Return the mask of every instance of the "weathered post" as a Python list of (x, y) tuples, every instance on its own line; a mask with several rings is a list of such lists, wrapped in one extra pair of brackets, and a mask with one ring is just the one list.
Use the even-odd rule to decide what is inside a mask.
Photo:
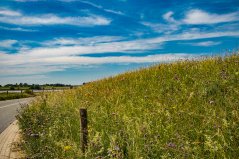
[(83, 109), (80, 109), (81, 126), (81, 149), (84, 154), (87, 148), (87, 140), (88, 136), (87, 123), (87, 110), (82, 108)]
[(21, 95), (23, 93), (22, 89), (21, 91)]
[(8, 94), (8, 89), (7, 91), (7, 96)]

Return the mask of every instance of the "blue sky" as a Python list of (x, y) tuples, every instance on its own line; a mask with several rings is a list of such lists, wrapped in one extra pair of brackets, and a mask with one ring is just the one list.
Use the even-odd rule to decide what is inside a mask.
[(222, 55), (239, 49), (239, 0), (215, 0), (211, 1), (205, 0), (133, 0), (27, 0), (0, 0), (0, 84), (27, 82), (28, 83), (37, 83), (41, 84), (48, 83), (78, 84), (118, 74), (127, 71), (136, 69), (158, 63), (187, 59), (198, 58), (203, 56)]

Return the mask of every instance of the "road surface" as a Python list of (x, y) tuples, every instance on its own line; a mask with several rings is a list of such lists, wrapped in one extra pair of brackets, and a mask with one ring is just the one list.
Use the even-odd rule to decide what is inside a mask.
[(16, 99), (12, 100), (0, 101), (0, 133), (2, 133), (16, 118), (14, 117), (18, 114), (17, 110), (22, 107), (21, 106), (22, 104), (26, 104), (30, 102), (34, 98), (25, 98), (21, 99)]

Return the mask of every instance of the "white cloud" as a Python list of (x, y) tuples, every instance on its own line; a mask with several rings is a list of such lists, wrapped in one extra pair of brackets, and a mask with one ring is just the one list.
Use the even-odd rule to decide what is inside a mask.
[(185, 19), (182, 20), (183, 23), (190, 24), (213, 24), (227, 22), (238, 21), (239, 19), (239, 12), (235, 12), (226, 14), (221, 14), (209, 13), (202, 10), (196, 9), (195, 9), (188, 11), (186, 14)]
[(161, 44), (149, 43), (147, 41), (141, 40), (136, 40), (134, 41), (127, 41), (117, 42), (101, 43), (90, 46), (91, 45), (86, 46), (78, 45), (74, 46), (70, 46), (50, 47), (45, 47), (33, 49), (26, 52), (20, 53), (30, 56), (40, 57), (49, 56), (54, 56), (54, 57), (66, 55), (70, 56), (77, 55), (87, 54), (98, 53), (104, 53), (121, 52), (134, 51), (136, 50), (141, 51), (146, 50), (150, 50), (154, 48), (159, 48), (157, 47)]
[(81, 38), (58, 38), (56, 39), (43, 42), (42, 45), (49, 46), (58, 46), (75, 45), (90, 45), (90, 46), (101, 43), (114, 42), (123, 40), (124, 38), (120, 36), (93, 36), (95, 37)]
[(163, 20), (164, 18), (167, 22), (171, 22), (175, 23), (177, 21), (172, 17), (174, 13), (175, 12), (170, 11), (168, 12), (163, 15)]
[(188, 31), (181, 33), (177, 34), (167, 35), (159, 37), (147, 39), (143, 40), (148, 42), (147, 43), (153, 44), (166, 42), (169, 41), (191, 40), (202, 39), (212, 38), (221, 37), (239, 37), (239, 31), (224, 31), (206, 32), (202, 32), (198, 30), (191, 30), (193, 31)]
[(149, 27), (154, 31), (159, 33), (170, 34), (180, 29), (181, 27), (180, 28), (181, 23), (175, 20), (173, 17), (174, 12), (170, 11), (166, 13), (162, 16), (164, 20), (165, 20), (169, 23), (168, 24), (156, 23), (146, 22), (142, 22), (142, 24)]
[(108, 19), (100, 16), (94, 15), (92, 15), (84, 17), (61, 17), (51, 14), (43, 14), (45, 15), (27, 16), (18, 16), (14, 17), (8, 16), (0, 16), (0, 22), (5, 23), (19, 25), (30, 25), (28, 26), (35, 25), (54, 25), (58, 24), (67, 25), (86, 26), (105, 25), (106, 25), (110, 24), (111, 20)]
[[(52, 14), (35, 15), (33, 16), (24, 15), (20, 12), (15, 11), (4, 8), (0, 8), (0, 22), (5, 23), (19, 25), (26, 25), (30, 26), (35, 25), (54, 25), (58, 24), (67, 25), (86, 26), (105, 25), (109, 25), (111, 22), (111, 20), (107, 18), (101, 16), (95, 15), (92, 14), (87, 16), (65, 17), (60, 17), (56, 15)], [(15, 28), (15, 30), (24, 31), (26, 31), (26, 29), (19, 28)], [(7, 30), (6, 28), (2, 27), (3, 28)]]
[(142, 22), (142, 24), (148, 27), (149, 27), (154, 31), (158, 33), (162, 33), (167, 34), (174, 33), (172, 32), (176, 31), (180, 29), (180, 26), (176, 24), (172, 23), (174, 24), (168, 24), (154, 23), (146, 22)]
[[(180, 34), (170, 35), (154, 38), (126, 41), (110, 41), (108, 42), (96, 41), (93, 45), (91, 44), (86, 45), (87, 42), (95, 38), (81, 39), (82, 43), (77, 41), (80, 39), (72, 39), (68, 40), (64, 39), (50, 41), (46, 42), (54, 46), (45, 46), (37, 48), (23, 50), (17, 54), (20, 56), (16, 59), (20, 59), (22, 57), (33, 57), (37, 60), (38, 58), (45, 57), (73, 56), (77, 56), (85, 54), (107, 53), (120, 52), (136, 53), (143, 52), (146, 50), (150, 50), (159, 49), (161, 45), (165, 42), (169, 41), (184, 40), (191, 40), (211, 38), (227, 36), (239, 36), (239, 31), (235, 32), (215, 32), (209, 33), (205, 32), (198, 32), (194, 31), (192, 32), (188, 32)], [(11, 64), (11, 61), (2, 61), (2, 63)], [(55, 46), (56, 44), (60, 44), (60, 46)], [(13, 64), (14, 62), (16, 58), (13, 58)], [(68, 46), (69, 44), (70, 44), (74, 46)], [(98, 39), (101, 39), (99, 36)], [(22, 61), (26, 61), (25, 59)]]
[[(239, 21), (239, 11), (226, 14), (221, 14), (209, 13), (199, 9), (191, 9), (185, 13), (185, 17), (183, 19), (175, 20), (173, 16), (175, 12), (171, 11), (167, 12), (166, 13), (162, 15), (163, 19), (167, 22), (167, 24), (157, 23), (146, 22), (142, 22), (142, 24), (149, 27), (154, 31), (159, 33), (170, 34), (183, 28), (182, 25), (188, 24), (192, 25), (197, 24), (202, 24), (206, 25), (213, 24), (229, 22), (234, 22)], [(225, 24), (223, 25), (229, 25), (227, 24), (229, 23)], [(226, 28), (222, 29), (225, 30), (225, 29)]]
[[(85, 65), (90, 65), (110, 63), (138, 63), (157, 62), (170, 61), (187, 58), (193, 56), (188, 54), (174, 54), (154, 55), (139, 57), (126, 56), (108, 57), (86, 57), (80, 55), (87, 54), (93, 54), (91, 53), (99, 54), (103, 53), (124, 52), (132, 53), (132, 55), (136, 53), (144, 52), (146, 50), (150, 50), (159, 49), (161, 45), (165, 42), (169, 41), (184, 40), (191, 40), (211, 38), (227, 36), (239, 36), (239, 31), (229, 32), (225, 31), (219, 32), (201, 32), (197, 30), (192, 30), (192, 31), (179, 34), (163, 36), (155, 38), (152, 38), (127, 41), (128, 40), (120, 40), (116, 37), (114, 42), (114, 38), (110, 37), (94, 37), (83, 39), (82, 37), (81, 41), (86, 41), (82, 43), (76, 41), (80, 39), (72, 39), (69, 41), (63, 41), (66, 39), (54, 39), (52, 42), (53, 46), (45, 46), (37, 48), (29, 49), (21, 49), (18, 53), (12, 54), (0, 53), (0, 64), (1, 70), (0, 74), (3, 76), (8, 75), (20, 74), (26, 72), (26, 74), (34, 74), (58, 71), (61, 71), (71, 67), (74, 65), (78, 66)], [(95, 39), (102, 39), (95, 42), (93, 45), (89, 44), (87, 46), (86, 42)], [(208, 42), (206, 43), (202, 43), (199, 45), (212, 45), (212, 43)], [(69, 44), (73, 44), (73, 46), (66, 46)], [(58, 44), (63, 46), (54, 46)]]
[[(155, 55), (151, 55), (140, 57), (125, 56), (113, 57), (91, 57), (73, 56), (69, 56), (47, 57), (42, 57), (38, 58), (21, 55), (12, 55), (0, 54), (1, 60), (0, 58), (1, 66), (0, 75), (21, 75), (42, 74), (51, 72), (62, 71), (71, 67), (77, 67), (87, 65), (96, 65), (114, 63), (122, 64), (127, 63), (148, 63), (167, 62), (179, 60), (189, 59), (191, 58), (198, 57), (197, 55), (185, 54), (167, 54)], [(13, 58), (18, 58), (18, 60), (13, 60)]]
[(123, 12), (119, 11), (117, 11), (109, 9), (104, 9), (104, 11), (115, 14), (121, 15), (125, 15)]
[[(123, 12), (119, 11), (117, 11), (109, 9), (105, 9), (103, 6), (99, 5), (96, 4), (88, 1), (80, 0), (80, 2), (84, 3), (96, 8), (104, 11), (110, 13), (121, 15), (125, 15)], [(66, 1), (64, 2), (70, 1), (70, 2), (75, 0), (60, 0), (62, 1)]]
[(18, 42), (15, 40), (3, 40), (1, 41), (0, 42), (0, 48), (10, 48), (15, 44)]
[(11, 10), (4, 8), (0, 8), (0, 16), (21, 16), (22, 14), (20, 12)]
[(46, 60), (48, 62), (52, 64), (53, 63), (73, 64), (78, 65), (76, 64), (85, 65), (97, 64), (114, 63), (149, 63), (164, 62), (168, 62), (178, 60), (186, 59), (195, 57), (195, 55), (188, 54), (184, 54), (180, 53), (182, 54), (167, 54), (151, 55), (140, 57), (125, 56), (111, 57), (99, 57), (101, 58), (95, 57), (82, 57), (78, 56), (76, 57), (68, 56), (64, 57), (64, 56), (56, 58), (50, 58)]
[(191, 43), (190, 42), (191, 45), (196, 46), (201, 46), (205, 47), (218, 45), (222, 43), (221, 42), (207, 41), (203, 41), (205, 42)]
[(30, 29), (20, 28), (22, 27), (13, 28), (0, 26), (0, 29), (6, 30), (15, 31), (28, 32), (37, 32), (37, 30)]

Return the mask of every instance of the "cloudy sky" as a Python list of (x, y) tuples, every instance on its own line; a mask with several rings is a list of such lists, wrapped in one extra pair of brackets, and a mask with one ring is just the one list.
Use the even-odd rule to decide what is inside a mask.
[(14, 0), (0, 0), (0, 84), (27, 82), (28, 83), (56, 83), (77, 84), (117, 74), (126, 71), (148, 66), (157, 63), (167, 62), (184, 59), (199, 58), (203, 56), (223, 55), (239, 48), (239, 0), (197, 0), (114, 0)]

